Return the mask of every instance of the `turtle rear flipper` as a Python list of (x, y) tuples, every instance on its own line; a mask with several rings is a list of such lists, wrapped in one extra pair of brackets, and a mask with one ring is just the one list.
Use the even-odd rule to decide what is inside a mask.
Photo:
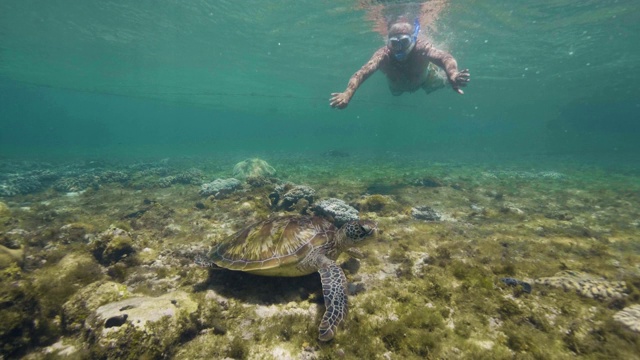
[(327, 266), (321, 268), (317, 271), (320, 273), (324, 299), (326, 309), (319, 327), (319, 335), (318, 339), (322, 341), (329, 341), (336, 335), (337, 328), (346, 316), (348, 308), (347, 306), (346, 277), (343, 271), (335, 262), (331, 261)]

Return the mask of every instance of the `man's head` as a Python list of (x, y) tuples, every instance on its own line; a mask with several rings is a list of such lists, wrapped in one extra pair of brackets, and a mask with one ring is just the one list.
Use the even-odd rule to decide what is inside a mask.
[(391, 25), (388, 32), (388, 37), (387, 46), (397, 60), (402, 61), (406, 59), (415, 46), (420, 28), (420, 25), (417, 19), (413, 25), (406, 20), (399, 21)]

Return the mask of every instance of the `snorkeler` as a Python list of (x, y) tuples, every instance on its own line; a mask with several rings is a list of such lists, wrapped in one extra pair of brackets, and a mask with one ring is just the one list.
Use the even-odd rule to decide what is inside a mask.
[[(401, 18), (389, 27), (387, 44), (375, 52), (370, 60), (350, 78), (347, 88), (343, 93), (331, 93), (330, 106), (335, 108), (342, 109), (346, 108), (354, 93), (367, 78), (379, 69), (386, 75), (391, 93), (395, 96), (400, 95), (405, 92), (414, 92), (421, 88), (428, 94), (433, 91), (445, 86), (447, 81), (457, 93), (463, 94), (461, 87), (466, 86), (470, 79), (468, 68), (458, 72), (457, 62), (449, 53), (436, 49), (430, 42), (418, 37), (420, 26), (418, 18), (413, 25), (405, 18)], [(446, 79), (442, 72), (438, 67), (446, 71)]]

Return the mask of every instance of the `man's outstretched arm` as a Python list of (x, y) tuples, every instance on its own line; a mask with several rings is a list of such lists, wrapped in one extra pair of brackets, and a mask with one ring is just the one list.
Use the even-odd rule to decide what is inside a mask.
[(457, 63), (454, 57), (446, 51), (439, 50), (432, 46), (429, 46), (426, 52), (427, 55), (432, 62), (445, 70), (448, 79), (454, 90), (460, 94), (465, 94), (460, 88), (466, 86), (470, 79), (470, 74), (468, 69), (458, 71)]
[(379, 68), (381, 63), (387, 51), (384, 47), (374, 53), (371, 59), (356, 72), (352, 76), (349, 81), (345, 91), (341, 93), (331, 93), (330, 106), (335, 108), (342, 109), (346, 108), (350, 100), (353, 96), (355, 92), (364, 81)]

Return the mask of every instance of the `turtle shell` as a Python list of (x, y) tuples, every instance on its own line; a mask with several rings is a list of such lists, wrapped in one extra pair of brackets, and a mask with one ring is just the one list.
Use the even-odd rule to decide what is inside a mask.
[(299, 216), (286, 216), (266, 220), (249, 226), (224, 240), (214, 248), (210, 254), (211, 260), (218, 266), (232, 270), (248, 272), (261, 275), (280, 276), (302, 276), (313, 272), (318, 269), (302, 269), (296, 265), (302, 260), (315, 248), (327, 243), (335, 234), (337, 230), (333, 224), (325, 219), (319, 217)]

